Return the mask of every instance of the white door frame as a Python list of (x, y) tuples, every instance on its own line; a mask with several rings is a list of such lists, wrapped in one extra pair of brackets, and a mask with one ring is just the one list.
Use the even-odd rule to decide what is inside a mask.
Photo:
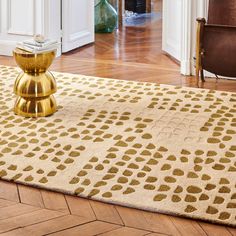
[(196, 36), (196, 20), (198, 17), (202, 17), (206, 18), (207, 17), (208, 7), (208, 0), (181, 0), (183, 1), (182, 8), (182, 38), (181, 43), (182, 41), (181, 50), (182, 53), (181, 58), (181, 73), (184, 75), (191, 75), (195, 74), (194, 63), (193, 57), (195, 56)]
[(181, 41), (182, 35), (181, 37), (182, 29), (182, 20), (181, 18), (182, 14), (183, 0), (163, 0), (163, 7), (162, 16), (163, 20), (162, 21), (163, 25), (162, 30), (162, 47), (163, 51), (164, 51), (179, 61), (181, 61)]
[(182, 0), (182, 16), (181, 23), (182, 21), (181, 34), (181, 62), (180, 60), (181, 66), (181, 74), (186, 75), (190, 75), (191, 73), (192, 59), (192, 52), (191, 54), (192, 46), (192, 19), (193, 15), (192, 8), (192, 1), (194, 0)]
[[(192, 75), (194, 72), (194, 62), (193, 58), (195, 55), (196, 26), (196, 17), (206, 17), (207, 13), (208, 4), (208, 0), (181, 0), (180, 4), (182, 9), (177, 8), (178, 16), (181, 11), (181, 20), (180, 25), (176, 25), (176, 22), (173, 22), (173, 27), (177, 27), (178, 27), (178, 34), (180, 31), (180, 36), (172, 34), (169, 37), (168, 32), (169, 28), (167, 28), (172, 26), (168, 20), (169, 9), (171, 5), (167, 5), (172, 3), (174, 3), (170, 1), (177, 1), (175, 0), (164, 0), (163, 5), (163, 50), (170, 54), (172, 56), (176, 58), (180, 61), (180, 65), (181, 74), (186, 75)], [(172, 40), (167, 37), (175, 38)], [(179, 36), (181, 38), (179, 41)]]

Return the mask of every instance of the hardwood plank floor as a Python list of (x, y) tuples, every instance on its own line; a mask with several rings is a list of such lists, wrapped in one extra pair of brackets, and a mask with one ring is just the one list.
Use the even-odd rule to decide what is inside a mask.
[[(222, 236), (229, 235), (236, 235), (236, 229), (187, 219), (170, 216), (117, 206), (102, 203), (24, 186), (6, 182), (0, 180), (0, 235), (84, 235), (147, 235), (151, 236), (168, 235), (204, 235), (218, 235)], [(119, 79), (152, 82), (177, 85), (195, 87), (195, 82), (193, 77), (185, 77), (181, 75), (179, 65), (161, 51), (161, 21), (155, 21), (151, 24), (140, 27), (125, 27), (113, 34), (106, 34), (96, 35), (96, 43), (73, 51), (63, 55), (55, 60), (51, 70)], [(208, 79), (206, 83), (201, 85), (201, 87), (219, 90), (230, 91), (236, 91), (236, 81)], [(12, 58), (0, 56), (0, 64), (12, 66), (16, 64)], [(161, 5), (159, 1), (154, 1), (154, 9), (159, 10)]]

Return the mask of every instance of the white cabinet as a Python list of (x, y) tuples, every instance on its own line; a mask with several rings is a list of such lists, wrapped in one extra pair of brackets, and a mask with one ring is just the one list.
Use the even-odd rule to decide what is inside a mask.
[(90, 43), (94, 41), (94, 24), (93, 20), (94, 4), (94, 0), (17, 0), (0, 0), (0, 55), (12, 55), (12, 52), (17, 42), (31, 37), (35, 34), (43, 34), (45, 37), (59, 41), (62, 41), (62, 45), (63, 51), (68, 51), (80, 46)]

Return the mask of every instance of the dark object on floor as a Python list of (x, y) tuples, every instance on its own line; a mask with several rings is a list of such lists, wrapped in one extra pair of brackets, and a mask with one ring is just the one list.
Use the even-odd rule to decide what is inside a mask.
[(197, 32), (196, 55), (196, 74), (197, 86), (199, 81), (199, 73), (201, 77), (201, 80), (204, 81), (204, 70), (205, 70), (217, 75), (229, 77), (236, 77), (236, 0), (210, 0), (209, 3), (208, 22), (203, 18), (197, 19), (198, 23)]
[(125, 9), (129, 11), (131, 11), (137, 13), (145, 13), (146, 11), (146, 0), (126, 0), (125, 3)]

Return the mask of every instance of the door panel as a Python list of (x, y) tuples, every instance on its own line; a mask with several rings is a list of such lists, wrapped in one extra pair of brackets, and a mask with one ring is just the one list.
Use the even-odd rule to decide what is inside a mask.
[(173, 57), (180, 61), (181, 59), (181, 42), (182, 24), (182, 20), (181, 22), (182, 16), (182, 0), (163, 0), (163, 44), (162, 46), (164, 51), (171, 55)]
[[(35, 1), (29, 0), (24, 0), (20, 1), (14, 0), (0, 0), (0, 55), (12, 55), (12, 51), (15, 47), (17, 41), (21, 41), (25, 39), (33, 36), (35, 32), (34, 24), (32, 23), (36, 21), (33, 13), (35, 6)], [(24, 14), (21, 13), (24, 12)]]
[(94, 0), (62, 0), (62, 52), (67, 52), (74, 49), (87, 44), (94, 42)]
[[(34, 34), (41, 34), (48, 38), (59, 41), (61, 40), (61, 26), (60, 19), (61, 15), (60, 6), (60, 0), (6, 0), (0, 0), (0, 55), (12, 55), (12, 51), (15, 47), (17, 42), (22, 41), (26, 39), (32, 38)], [(58, 51), (58, 55), (60, 55), (60, 48)]]

